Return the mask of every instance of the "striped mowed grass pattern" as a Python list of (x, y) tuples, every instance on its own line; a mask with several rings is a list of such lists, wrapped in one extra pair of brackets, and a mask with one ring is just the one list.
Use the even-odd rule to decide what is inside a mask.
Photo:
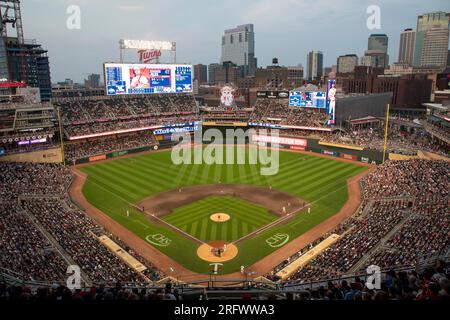
[[(179, 228), (200, 240), (206, 242), (216, 240), (220, 240), (230, 242), (234, 241), (255, 230), (277, 219), (277, 217), (269, 212), (264, 208), (240, 199), (228, 196), (212, 196), (175, 209), (171, 214), (164, 217), (165, 221)], [(230, 215), (230, 220), (223, 222), (215, 222), (211, 221), (210, 216), (215, 213), (225, 213)]]
[[(174, 165), (171, 160), (171, 151), (139, 155), (85, 166), (80, 169), (89, 175), (83, 188), (83, 192), (88, 201), (139, 236), (143, 239), (150, 234), (160, 233), (171, 239), (171, 246), (156, 248), (193, 271), (207, 273), (210, 267), (196, 256), (197, 244), (188, 240), (182, 235), (163, 226), (154, 224), (131, 205), (147, 197), (165, 191), (185, 186), (194, 185), (222, 183), (247, 184), (273, 188), (302, 198), (311, 204), (311, 213), (301, 212), (288, 222), (271, 228), (238, 244), (239, 256), (223, 265), (223, 273), (238, 271), (241, 265), (250, 265), (277, 249), (267, 245), (266, 239), (277, 233), (287, 233), (291, 240), (338, 212), (348, 198), (346, 183), (347, 179), (366, 170), (364, 166), (306, 154), (286, 152), (279, 152), (280, 165), (278, 174), (271, 176), (260, 175), (260, 165), (240, 164), (192, 164)], [(206, 220), (199, 214), (209, 206), (224, 205), (223, 201), (227, 202), (229, 211), (233, 210), (233, 200), (203, 199), (207, 203), (201, 202), (179, 208), (163, 219), (175, 219), (173, 223), (190, 233), (194, 233), (202, 240), (221, 240), (222, 234), (224, 238), (234, 239), (251, 232), (251, 228), (262, 226), (257, 222), (245, 225), (243, 219), (241, 225), (233, 229), (233, 218), (230, 222), (232, 226), (225, 231), (216, 229), (214, 239), (213, 222)], [(223, 211), (218, 207), (210, 211)], [(197, 213), (201, 216), (189, 218)], [(128, 209), (131, 216), (125, 215)]]

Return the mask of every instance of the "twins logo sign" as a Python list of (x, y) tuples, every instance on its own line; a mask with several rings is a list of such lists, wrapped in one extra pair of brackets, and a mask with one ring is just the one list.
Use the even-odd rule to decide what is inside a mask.
[(139, 61), (142, 63), (147, 63), (153, 60), (158, 60), (161, 55), (162, 55), (161, 50), (153, 49), (149, 50), (138, 50)]
[(221, 101), (221, 106), (226, 108), (229, 109), (235, 107), (235, 101), (234, 94), (236, 90), (235, 89), (232, 85), (225, 85), (225, 86), (221, 88), (220, 93), (221, 91), (220, 103)]
[(156, 233), (158, 234), (152, 234), (145, 237), (146, 241), (154, 245), (162, 247), (166, 247), (170, 245), (172, 240), (168, 238), (162, 234)]
[(286, 244), (289, 240), (289, 235), (287, 234), (278, 233), (274, 235), (273, 236), (266, 239), (266, 242), (270, 247), (275, 248), (280, 247)]

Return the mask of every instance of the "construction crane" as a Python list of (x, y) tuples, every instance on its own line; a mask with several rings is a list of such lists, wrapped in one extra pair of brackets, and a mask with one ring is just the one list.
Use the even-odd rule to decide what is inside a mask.
[(16, 34), (11, 36), (11, 38), (17, 38), (17, 43), (18, 51), (17, 55), (20, 60), (20, 66), (19, 77), (19, 81), (27, 82), (27, 56), (25, 44), (23, 28), (20, 5), (20, 0), (0, 0), (0, 32), (6, 48), (9, 44), (8, 41), (8, 25), (11, 25), (12, 29), (16, 30)]
[[(8, 24), (11, 24), (11, 27), (16, 30), (18, 42), (20, 45), (24, 44), (24, 37), (20, 5), (20, 0), (0, 0), (0, 12), (1, 10), (0, 18), (0, 22), (1, 34), (4, 39), (8, 36), (7, 32), (7, 28)], [(9, 15), (11, 8), (12, 10), (12, 15)]]

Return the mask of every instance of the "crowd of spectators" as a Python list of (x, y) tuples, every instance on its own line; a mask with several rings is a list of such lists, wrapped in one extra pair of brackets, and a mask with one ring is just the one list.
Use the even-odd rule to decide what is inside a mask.
[(118, 151), (118, 152), (123, 151), (156, 145), (157, 142), (152, 132), (148, 131), (139, 132), (128, 134), (109, 136), (86, 140), (82, 140), (75, 142), (71, 142), (66, 144), (64, 149), (65, 153), (65, 158), (67, 161), (71, 161), (92, 156)]
[(70, 256), (74, 261), (87, 275), (94, 283), (104, 283), (113, 284), (117, 282), (136, 283), (144, 282), (138, 274), (124, 263), (95, 238), (91, 231), (99, 227), (86, 215), (63, 200), (58, 201), (52, 198), (23, 198), (20, 206), (33, 215), (45, 229)]
[[(442, 146), (434, 141), (429, 133), (420, 128), (416, 128), (413, 133), (409, 133), (398, 130), (398, 128), (390, 126), (388, 133), (387, 146), (387, 152), (389, 152), (406, 155), (416, 155), (418, 150), (426, 151), (448, 156), (448, 151)], [(347, 144), (361, 146), (368, 149), (383, 151), (384, 147), (384, 128), (374, 129), (369, 128), (348, 132), (349, 133), (342, 132), (330, 134), (326, 134), (320, 139), (323, 141), (335, 143)]]
[(323, 110), (312, 108), (302, 108), (298, 107), (294, 108), (289, 108), (287, 99), (257, 99), (253, 112), (250, 117), (250, 121), (255, 122), (275, 122), (279, 124), (296, 126), (313, 127), (324, 127), (327, 119), (327, 115)]
[[(333, 232), (341, 236), (337, 242), (326, 249), (291, 276), (289, 280), (298, 282), (313, 281), (342, 276), (350, 272), (363, 272), (370, 265), (374, 264), (385, 270), (392, 268), (414, 267), (428, 258), (450, 254), (450, 214), (448, 210), (450, 195), (450, 168), (447, 161), (410, 160), (406, 161), (388, 161), (361, 180), (363, 202), (358, 212)], [(320, 241), (326, 237), (324, 236), (277, 267), (267, 276), (277, 281), (276, 273)]]
[[(389, 300), (418, 301), (450, 301), (450, 271), (449, 266), (441, 261), (437, 261), (436, 263), (420, 272), (412, 271), (389, 271), (384, 275), (379, 288), (371, 289), (367, 287), (363, 278), (355, 277), (340, 281), (330, 281), (313, 288), (291, 289), (288, 293), (281, 290), (264, 293), (260, 291), (251, 293), (252, 287), (248, 288), (246, 292), (242, 292), (240, 300), (314, 300), (337, 301), (385, 301)], [(86, 289), (70, 290), (66, 286), (38, 287), (33, 287), (22, 285), (9, 286), (5, 283), (0, 282), (0, 301), (34, 301), (41, 302), (62, 301), (66, 302), (71, 301), (143, 301), (176, 300), (206, 300), (213, 299), (206, 290), (201, 293), (194, 295), (182, 292), (173, 283), (168, 283), (162, 288), (154, 288), (140, 287), (128, 288), (119, 284), (113, 287), (98, 286)], [(236, 299), (240, 298), (235, 294), (239, 292), (235, 289), (230, 292), (230, 296)], [(227, 292), (222, 290), (222, 299), (227, 296)]]
[[(154, 265), (137, 255), (139, 260), (149, 269), (143, 274), (133, 270), (108, 249), (95, 237), (95, 233), (106, 234), (104, 230), (68, 200), (67, 190), (72, 180), (71, 171), (58, 164), (44, 164), (0, 162), (0, 198), (2, 205), (2, 211), (0, 215), (0, 268), (11, 271), (17, 277), (23, 280), (42, 281), (54, 281), (60, 283), (62, 279), (67, 278), (66, 272), (67, 266), (75, 262), (86, 276), (85, 280), (95, 284), (103, 283), (109, 285), (119, 282), (131, 284), (147, 283), (147, 279), (158, 280), (161, 274)], [(124, 247), (130, 254), (136, 255), (130, 248)], [(119, 243), (123, 244), (119, 239), (115, 238)]]
[[(65, 150), (65, 158), (69, 161), (91, 156), (117, 151), (123, 151), (157, 144), (152, 132), (148, 131), (148, 127), (162, 124), (166, 125), (191, 122), (200, 120), (198, 108), (192, 95), (181, 94), (171, 95), (162, 95), (156, 94), (137, 97), (90, 99), (56, 102), (55, 106), (60, 107), (64, 125), (64, 132), (66, 137), (78, 137), (103, 133), (103, 137), (87, 138), (79, 139), (66, 143)], [(145, 130), (137, 132), (138, 129)]]
[(395, 300), (438, 301), (446, 301), (450, 300), (450, 270), (448, 264), (438, 260), (434, 265), (428, 267), (424, 270), (420, 272), (414, 271), (397, 271), (391, 270), (387, 272), (380, 284), (380, 288), (370, 289), (367, 286), (363, 278), (359, 277), (349, 278), (348, 280), (336, 281), (330, 281), (313, 289), (307, 289), (297, 295), (298, 300), (320, 300), (337, 301), (341, 300), (350, 301), (376, 301)]
[[(300, 126), (314, 128), (324, 128), (327, 118), (327, 114), (323, 110), (312, 108), (289, 108), (287, 99), (257, 99), (254, 109), (250, 117), (250, 121), (255, 122), (266, 122), (284, 125)], [(387, 151), (405, 155), (416, 155), (418, 150), (426, 151), (441, 154), (439, 155), (449, 156), (449, 150), (443, 144), (437, 143), (429, 133), (424, 128), (408, 119), (395, 118), (389, 126), (388, 136)], [(377, 128), (362, 128), (354, 131), (340, 130), (332, 133), (309, 130), (291, 130), (290, 135), (320, 138), (322, 141), (327, 142), (360, 146), (369, 149), (381, 151), (384, 149), (384, 126)], [(427, 128), (431, 128), (440, 132), (445, 136), (449, 136), (448, 128), (438, 127), (427, 122)], [(399, 129), (398, 121), (404, 124), (410, 124), (415, 128), (412, 130), (404, 131)], [(285, 129), (282, 134), (288, 133)]]
[(313, 108), (293, 108), (290, 113), (286, 124), (297, 126), (312, 127), (318, 128), (325, 127), (325, 124), (328, 117), (323, 110), (317, 110)]
[(124, 129), (137, 128), (145, 126), (170, 123), (176, 119), (176, 121), (181, 121), (185, 118), (186, 121), (198, 120), (198, 108), (192, 95), (157, 95), (147, 95), (139, 97), (127, 97), (78, 100), (59, 102), (55, 102), (55, 106), (60, 108), (66, 135), (72, 136), (119, 130)]
[(349, 229), (336, 244), (331, 246), (315, 258), (310, 261), (307, 265), (299, 269), (290, 279), (296, 279), (321, 280), (319, 279), (338, 277), (348, 271), (356, 263), (371, 249), (396, 225), (405, 217), (408, 201), (395, 200), (397, 201), (379, 201), (375, 202), (368, 212), (355, 221), (353, 225)]
[(36, 228), (27, 216), (23, 214), (17, 204), (17, 201), (2, 201), (2, 212), (0, 215), (0, 267), (19, 275), (23, 276), (23, 280), (31, 280), (42, 281), (50, 279), (55, 280), (64, 280), (67, 263), (52, 247), (50, 243)]

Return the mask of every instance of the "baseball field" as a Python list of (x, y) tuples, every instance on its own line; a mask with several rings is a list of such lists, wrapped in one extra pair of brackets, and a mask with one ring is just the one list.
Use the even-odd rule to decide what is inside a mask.
[(201, 257), (198, 252), (199, 247), (205, 244), (221, 242), (236, 247), (237, 255), (224, 262), (220, 274), (238, 272), (241, 266), (249, 266), (275, 251), (338, 212), (348, 200), (347, 179), (365, 171), (367, 167), (352, 163), (301, 153), (280, 151), (278, 174), (266, 176), (260, 174), (261, 164), (188, 164), (176, 165), (172, 163), (170, 151), (161, 151), (83, 166), (79, 169), (88, 175), (82, 190), (85, 198), (93, 205), (129, 230), (166, 255), (193, 272), (207, 274), (211, 271), (210, 263)]

